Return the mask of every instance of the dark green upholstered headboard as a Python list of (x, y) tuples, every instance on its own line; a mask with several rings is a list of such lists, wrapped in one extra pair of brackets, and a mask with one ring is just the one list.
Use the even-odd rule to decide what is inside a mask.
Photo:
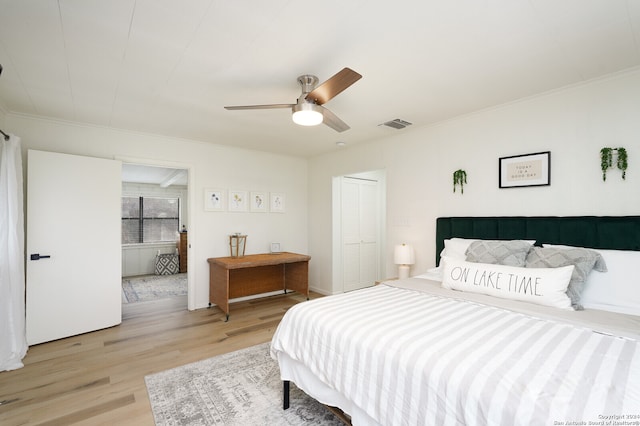
[(640, 250), (640, 216), (541, 216), (537, 217), (516, 216), (512, 217), (442, 217), (437, 219), (436, 230), (436, 264), (438, 264), (440, 253), (444, 247), (444, 240), (455, 237), (464, 238), (493, 239), (500, 239), (505, 240), (518, 239), (536, 240), (536, 245), (549, 244), (560, 244), (603, 249)]

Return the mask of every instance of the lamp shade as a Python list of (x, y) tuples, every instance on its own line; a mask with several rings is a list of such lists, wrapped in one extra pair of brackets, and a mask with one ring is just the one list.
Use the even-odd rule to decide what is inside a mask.
[(323, 121), (323, 115), (319, 108), (315, 104), (306, 102), (294, 105), (292, 109), (293, 111), (292, 119), (296, 124), (306, 126), (313, 126), (321, 124)]
[(409, 245), (403, 243), (403, 244), (395, 246), (394, 255), (394, 263), (398, 265), (411, 265), (415, 263), (415, 257), (413, 247)]

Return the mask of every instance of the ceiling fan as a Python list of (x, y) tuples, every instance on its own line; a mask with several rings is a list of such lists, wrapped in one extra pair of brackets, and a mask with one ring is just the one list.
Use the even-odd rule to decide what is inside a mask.
[(295, 104), (275, 104), (259, 105), (237, 106), (225, 106), (224, 109), (231, 110), (269, 109), (284, 108), (291, 108), (293, 113), (292, 118), (295, 123), (300, 125), (311, 126), (323, 123), (337, 131), (342, 132), (351, 128), (333, 113), (322, 105), (326, 103), (360, 79), (362, 75), (346, 67), (340, 71), (317, 87), (318, 79), (315, 75), (301, 75), (297, 80), (301, 87), (302, 93)]

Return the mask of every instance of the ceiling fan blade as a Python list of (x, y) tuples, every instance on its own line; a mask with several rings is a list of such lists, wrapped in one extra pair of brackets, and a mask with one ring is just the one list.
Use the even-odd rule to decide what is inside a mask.
[(325, 107), (322, 107), (323, 111), (323, 124), (327, 125), (338, 132), (342, 132), (350, 129), (350, 127), (343, 121), (335, 115), (335, 114)]
[(314, 102), (319, 105), (322, 105), (346, 89), (360, 79), (363, 76), (349, 68), (346, 67), (340, 71), (317, 87), (308, 94), (307, 94), (306, 99)]
[(258, 105), (236, 106), (225, 106), (224, 108), (228, 110), (241, 110), (264, 109), (274, 109), (287, 108), (291, 108), (296, 104), (269, 104), (265, 105)]

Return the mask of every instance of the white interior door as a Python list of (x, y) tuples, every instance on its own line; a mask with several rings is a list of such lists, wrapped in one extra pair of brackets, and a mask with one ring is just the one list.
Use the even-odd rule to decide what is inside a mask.
[(30, 345), (58, 339), (116, 325), (121, 322), (121, 213), (121, 161), (102, 159), (39, 151), (28, 150), (27, 210), (27, 250), (26, 323), (27, 341)]
[(343, 277), (343, 291), (349, 291), (373, 285), (377, 278), (378, 264), (378, 233), (379, 225), (378, 183), (375, 181), (345, 177), (342, 178), (341, 201), (342, 212), (341, 223), (342, 227)]

